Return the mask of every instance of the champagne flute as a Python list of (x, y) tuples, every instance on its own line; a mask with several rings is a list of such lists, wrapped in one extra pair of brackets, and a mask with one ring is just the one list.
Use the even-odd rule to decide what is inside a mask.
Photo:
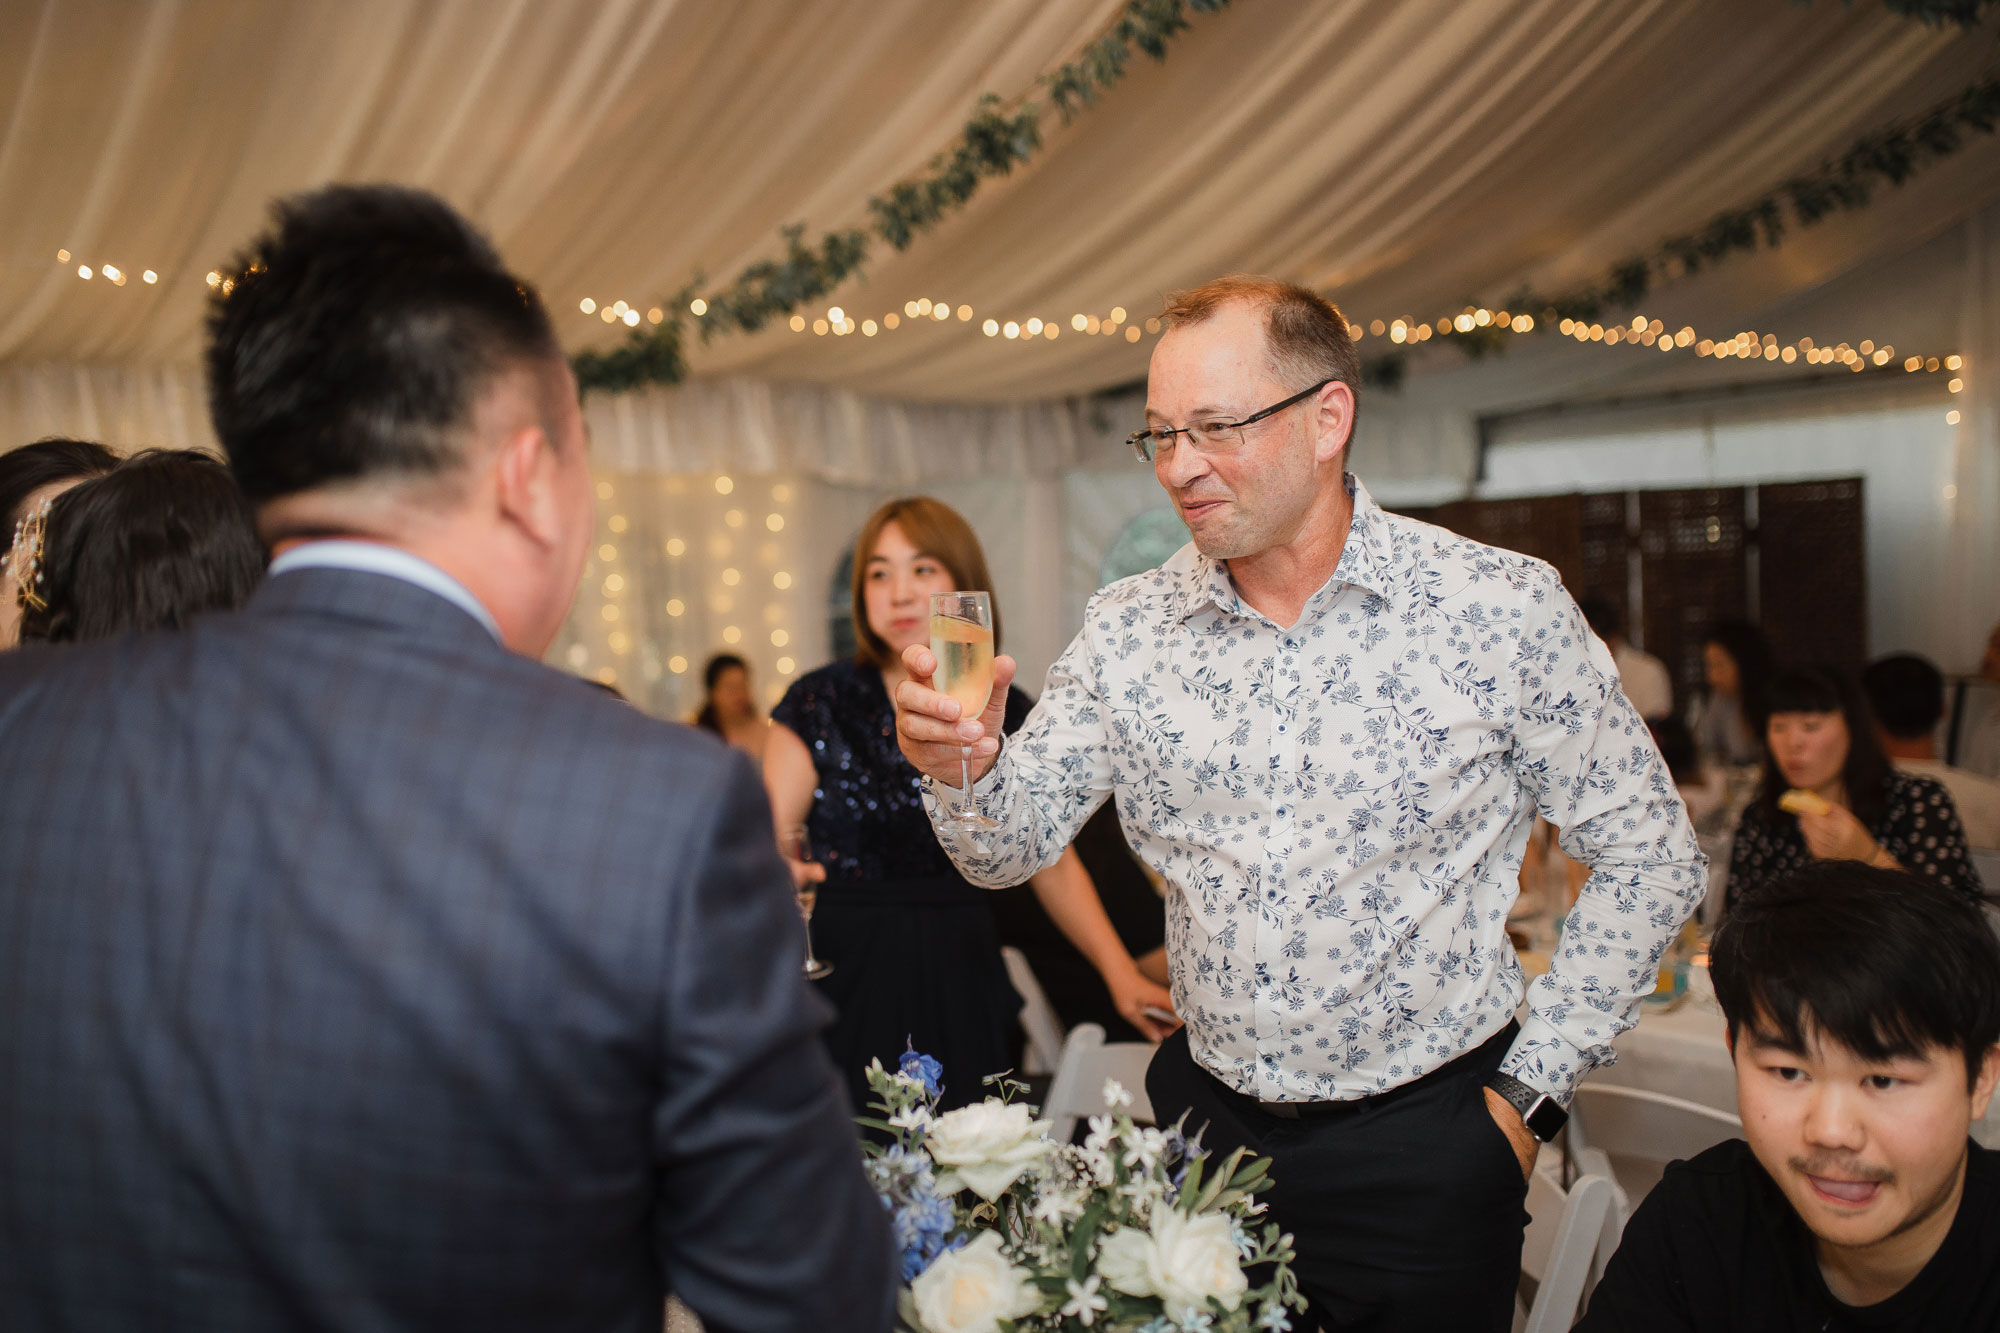
[[(986, 709), (992, 694), (994, 643), (990, 594), (985, 591), (932, 594), (931, 599), (931, 647), (938, 664), (933, 679), (937, 689), (960, 702), (963, 719), (979, 719)], [(961, 746), (962, 796), (959, 808), (940, 820), (945, 827), (978, 830), (998, 827), (997, 822), (979, 813), (973, 803), (969, 747)]]
[[(817, 896), (817, 885), (810, 883), (800, 884), (795, 880), (795, 894), (805, 926), (806, 940), (806, 954), (803, 964), (803, 973), (809, 980), (823, 979), (834, 970), (833, 964), (818, 959), (814, 956), (810, 932), (810, 923)], [(788, 860), (800, 863), (811, 863), (813, 859), (811, 844), (806, 830), (802, 825), (786, 829), (781, 841), (780, 851)]]

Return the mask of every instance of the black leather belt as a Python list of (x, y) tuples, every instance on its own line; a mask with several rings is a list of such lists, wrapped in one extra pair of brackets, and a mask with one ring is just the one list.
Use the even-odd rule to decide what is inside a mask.
[(1201, 1071), (1227, 1101), (1242, 1108), (1275, 1118), (1290, 1120), (1314, 1120), (1335, 1118), (1388, 1104), (1420, 1087), (1462, 1072), (1479, 1057), (1498, 1046), (1502, 1056), (1518, 1034), (1518, 1023), (1510, 1021), (1499, 1033), (1435, 1069), (1410, 1081), (1376, 1093), (1350, 1099), (1323, 1101), (1263, 1101), (1230, 1087), (1205, 1069)]

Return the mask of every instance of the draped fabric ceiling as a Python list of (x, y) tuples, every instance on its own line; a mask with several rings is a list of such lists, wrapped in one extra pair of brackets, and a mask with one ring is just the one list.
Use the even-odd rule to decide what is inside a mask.
[[(1164, 66), (1137, 56), (1127, 80), (1066, 127), (1048, 117), (1044, 152), (899, 254), (878, 242), (864, 274), (824, 303), (876, 319), (920, 297), (973, 309), (971, 321), (919, 319), (869, 338), (774, 329), (691, 346), (694, 380), (678, 389), (593, 399), (589, 410), (600, 461), (622, 475), (720, 470), (878, 487), (991, 473), (1051, 486), (1058, 471), (1115, 466), (1135, 401), (1078, 399), (1142, 380), (1153, 339), (1074, 333), (1072, 315), (1151, 314), (1165, 291), (1235, 269), (1273, 273), (1326, 290), (1354, 320), (1437, 317), (1523, 290), (1560, 291), (1836, 155), (1857, 136), (1936, 103), (1994, 65), (1996, 27), (1932, 29), (1866, 0), (1237, 0), (1176, 38)], [(0, 445), (64, 429), (133, 445), (205, 441), (198, 360), (205, 277), (260, 225), (269, 198), (334, 180), (396, 180), (436, 190), (475, 219), (547, 299), (571, 348), (609, 347), (625, 332), (578, 308), (582, 299), (650, 308), (702, 273), (717, 283), (780, 251), (779, 228), (866, 226), (866, 201), (947, 148), (983, 92), (1016, 97), (1115, 18), (1118, 0), (344, 0), (14, 0), (0, 19)], [(1745, 328), (1940, 354), (1996, 340), (1976, 293), (1993, 293), (2000, 145), (1986, 139), (1869, 206), (1663, 290), (1643, 313), (1720, 338)], [(1470, 484), (1478, 417), (1524, 407), (1796, 376), (1805, 368), (1587, 345), (1537, 331), (1481, 363), (1436, 343), (1413, 350), (1402, 392), (1366, 394), (1359, 464), (1371, 478)], [(1993, 490), (1994, 402), (1969, 415), (1966, 504)], [(1056, 322), (1056, 340), (986, 337), (983, 320)]]
[[(719, 280), (776, 251), (782, 224), (821, 229), (865, 223), (865, 200), (946, 147), (982, 92), (1021, 93), (1116, 14), (1116, 0), (812, 0), (596, 0), (357, 0), (333, 6), (244, 0), (33, 0), (0, 8), (0, 362), (144, 366), (191, 363), (197, 352), (204, 277), (257, 227), (268, 198), (330, 180), (401, 180), (434, 189), (471, 214), (548, 297), (572, 345), (608, 345), (620, 334), (577, 308), (582, 297), (649, 307), (701, 272)], [(1994, 58), (1992, 32), (1929, 29), (1868, 0), (1339, 0), (1238, 0), (1221, 15), (1195, 17), (1162, 66), (1138, 57), (1127, 81), (1065, 130), (1051, 116), (1045, 153), (900, 255), (879, 244), (866, 276), (831, 299), (860, 318), (922, 295), (974, 308), (974, 321), (923, 322), (872, 338), (774, 332), (721, 338), (693, 355), (698, 376), (813, 382), (889, 399), (990, 401), (1075, 395), (1142, 378), (1150, 342), (1079, 336), (1012, 344), (980, 333), (981, 319), (1056, 319), (1122, 307), (1143, 319), (1165, 290), (1238, 268), (1297, 278), (1331, 293), (1354, 318), (1432, 317), (1530, 285), (1556, 291), (1819, 162), (1858, 134), (1952, 93)], [(2000, 194), (2000, 154), (1987, 143), (1911, 186), (1881, 214), (1834, 223), (1774, 257), (1733, 263), (1729, 287), (1760, 307), (1817, 285), (1888, 247), (1907, 248)], [(75, 264), (111, 264), (134, 276), (124, 287), (76, 278)], [(1696, 301), (1721, 331), (1755, 311)]]

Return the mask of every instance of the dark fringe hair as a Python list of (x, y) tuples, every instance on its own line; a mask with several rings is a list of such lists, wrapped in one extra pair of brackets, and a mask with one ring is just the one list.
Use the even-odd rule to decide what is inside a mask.
[(1746, 1031), (1803, 1052), (1814, 1034), (1843, 1045), (1865, 1060), (1878, 1061), (1946, 1048), (1963, 1054), (1970, 1083), (1976, 1081), (1986, 1053), (2000, 1038), (2000, 943), (1974, 899), (1921, 875), (1848, 861), (1817, 861), (1791, 875), (1752, 891), (1736, 904), (1712, 941), (1710, 975), (1734, 1041)]

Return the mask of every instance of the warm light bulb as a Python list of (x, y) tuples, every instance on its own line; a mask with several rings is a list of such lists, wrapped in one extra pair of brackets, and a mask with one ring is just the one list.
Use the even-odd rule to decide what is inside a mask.
[(621, 317), (622, 321), (628, 326), (637, 326), (641, 318), (639, 312), (635, 310), (628, 309)]
[(956, 314), (959, 322), (969, 322), (973, 317), (973, 309), (970, 305), (962, 304), (957, 309)]
[(878, 330), (877, 322), (871, 318), (863, 321), (861, 325), (861, 331), (865, 337), (871, 337), (875, 336)]
[(1031, 317), (1024, 326), (1026, 334), (1031, 337), (1040, 335), (1044, 322), (1038, 317)]
[(80, 265), (77, 270), (79, 277), (85, 280), (90, 280), (93, 276), (93, 272), (90, 266), (86, 265)]
[(684, 554), (686, 547), (685, 541), (677, 536), (667, 540), (664, 547), (666, 554), (670, 557), (678, 557)]
[(649, 309), (646, 317), (651, 324), (657, 325), (663, 322), (664, 316), (664, 312), (662, 308), (656, 306)]
[(786, 524), (783, 514), (772, 513), (767, 516), (765, 523), (768, 530), (775, 533), (782, 530)]
[(788, 589), (792, 583), (792, 577), (787, 571), (777, 571), (772, 578), (773, 585), (776, 589), (783, 590)]
[(991, 337), (998, 334), (1000, 327), (996, 320), (989, 318), (982, 324), (982, 330), (985, 335)]
[(685, 605), (680, 598), (669, 599), (665, 607), (667, 614), (671, 617), (679, 617), (685, 612)]
[(721, 475), (716, 478), (714, 486), (718, 494), (727, 495), (733, 491), (734, 487), (733, 479), (727, 475)]
[(686, 657), (679, 655), (673, 655), (668, 662), (669, 670), (675, 674), (682, 674), (686, 672), (689, 664)]
[(696, 297), (690, 303), (690, 312), (698, 317), (704, 316), (710, 307), (704, 298)]
[(845, 323), (845, 313), (842, 307), (834, 306), (829, 308), (827, 315), (829, 322), (834, 325)]
[(589, 314), (595, 313), (597, 306), (594, 299), (586, 296), (579, 301), (579, 308), (582, 313)]
[(1009, 321), (1003, 326), (1002, 331), (1004, 337), (1011, 340), (1019, 338), (1020, 326), (1017, 322)]
[(786, 656), (781, 656), (775, 663), (776, 670), (783, 675), (791, 675), (796, 669), (796, 664), (793, 658)]

